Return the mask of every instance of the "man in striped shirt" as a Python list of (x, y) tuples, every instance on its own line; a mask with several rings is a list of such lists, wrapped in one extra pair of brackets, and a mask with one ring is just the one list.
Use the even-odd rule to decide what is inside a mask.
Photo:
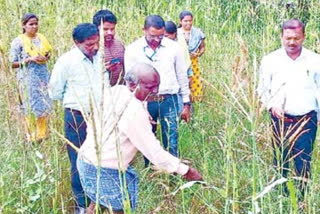
[(123, 43), (119, 40), (115, 38), (115, 29), (117, 22), (117, 18), (110, 10), (104, 9), (105, 10), (100, 10), (95, 14), (93, 18), (93, 22), (100, 30), (101, 26), (101, 20), (103, 24), (103, 26), (105, 47), (104, 49), (105, 57), (104, 55), (105, 63), (106, 67), (109, 72), (110, 81), (110, 85), (113, 86), (117, 84), (123, 84), (124, 66), (124, 47)]

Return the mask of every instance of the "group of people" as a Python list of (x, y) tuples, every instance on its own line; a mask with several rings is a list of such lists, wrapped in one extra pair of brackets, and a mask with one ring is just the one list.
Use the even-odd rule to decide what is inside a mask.
[[(124, 198), (128, 199), (131, 210), (136, 209), (138, 189), (138, 176), (129, 164), (139, 149), (145, 157), (145, 166), (149, 166), (149, 160), (157, 167), (168, 172), (183, 175), (186, 180), (202, 180), (201, 176), (197, 170), (182, 163), (178, 158), (178, 129), (179, 115), (185, 122), (190, 122), (190, 82), (187, 74), (192, 68), (192, 64), (187, 64), (185, 59), (193, 60), (204, 53), (204, 35), (199, 29), (192, 31), (192, 14), (188, 11), (181, 19), (189, 18), (182, 34), (188, 37), (179, 42), (164, 37), (166, 26), (164, 20), (159, 15), (151, 15), (146, 18), (143, 30), (144, 36), (126, 47), (115, 36), (117, 17), (109, 10), (100, 10), (93, 16), (93, 23), (81, 23), (74, 28), (72, 34), (74, 45), (72, 49), (57, 59), (50, 77), (46, 63), (50, 57), (51, 46), (45, 37), (38, 32), (38, 18), (35, 14), (27, 13), (22, 20), (23, 33), (12, 42), (11, 55), (12, 67), (19, 69), (18, 75), (19, 95), (26, 116), (28, 141), (41, 141), (47, 137), (48, 117), (52, 108), (52, 100), (62, 100), (64, 109), (64, 124), (65, 138), (69, 141), (67, 149), (71, 167), (71, 184), (76, 202), (76, 213), (93, 212), (96, 203), (104, 207), (110, 208), (115, 212), (122, 213), (124, 209)], [(164, 149), (156, 138), (157, 120), (161, 123), (161, 137)], [(202, 96), (201, 81), (191, 80), (197, 84), (194, 97)], [(99, 35), (103, 35), (104, 42), (103, 53), (99, 52)], [(189, 53), (188, 43), (193, 48)], [(99, 198), (96, 197), (97, 189), (99, 189)], [(198, 44), (194, 44), (196, 39), (192, 37), (199, 39)], [(200, 100), (196, 97), (193, 101)], [(185, 44), (184, 48), (179, 44)]]
[[(22, 20), (23, 33), (13, 40), (11, 50), (12, 68), (18, 68), (19, 99), (25, 113), (28, 132), (28, 140), (32, 141), (45, 139), (47, 132), (48, 116), (52, 108), (52, 100), (62, 100), (64, 108), (64, 121), (65, 137), (74, 146), (66, 145), (71, 165), (71, 185), (77, 204), (76, 213), (94, 213), (95, 204), (110, 208), (117, 213), (123, 213), (126, 206), (133, 210), (137, 207), (138, 177), (130, 164), (138, 150), (145, 156), (145, 165), (149, 166), (149, 160), (157, 167), (171, 173), (178, 173), (188, 180), (202, 180), (201, 174), (197, 170), (182, 163), (178, 157), (178, 130), (179, 114), (186, 123), (190, 121), (190, 102), (202, 101), (203, 95), (198, 59), (205, 51), (204, 36), (201, 30), (192, 26), (193, 16), (189, 11), (183, 11), (180, 15), (180, 28), (170, 21), (165, 22), (160, 15), (151, 15), (146, 17), (143, 29), (144, 35), (125, 48), (121, 41), (115, 38), (116, 17), (110, 10), (100, 10), (93, 16), (93, 23), (83, 23), (76, 26), (72, 33), (75, 46), (57, 59), (50, 77), (46, 63), (50, 57), (51, 46), (46, 38), (38, 32), (38, 17), (34, 14), (26, 13)], [(310, 162), (317, 129), (317, 115), (320, 103), (320, 56), (302, 46), (305, 37), (304, 24), (296, 18), (283, 22), (281, 36), (283, 47), (264, 57), (261, 63), (258, 91), (259, 98), (271, 113), (273, 133), (274, 163), (286, 178), (289, 172), (289, 161), (293, 158), (297, 175), (303, 178), (301, 184), (302, 194), (305, 189), (306, 180), (310, 177)], [(156, 138), (157, 120), (160, 121), (163, 149)], [(99, 37), (102, 33), (104, 38), (104, 53), (99, 52)]]

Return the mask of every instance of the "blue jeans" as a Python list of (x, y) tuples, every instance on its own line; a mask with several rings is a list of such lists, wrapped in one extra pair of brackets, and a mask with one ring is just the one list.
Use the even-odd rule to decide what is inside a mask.
[(180, 117), (184, 107), (182, 96), (183, 95), (179, 93), (177, 97), (178, 107), (178, 116)]
[[(317, 113), (314, 111), (312, 111), (307, 114), (302, 116), (293, 116), (285, 114), (285, 118), (284, 121), (278, 119), (271, 114), (272, 122), (273, 135), (274, 157), (274, 165), (280, 167), (282, 175), (286, 178), (289, 171), (289, 160), (293, 157), (296, 175), (301, 177), (308, 178), (311, 176), (311, 171), (310, 173), (311, 166), (310, 166), (314, 142), (316, 137), (317, 127)], [(301, 129), (292, 142), (289, 142), (289, 138), (296, 134), (295, 132), (300, 128), (301, 124), (305, 119), (310, 119)], [(280, 157), (277, 158), (276, 150), (279, 150)]]
[[(157, 122), (159, 117), (161, 128), (161, 138), (164, 148), (167, 149), (169, 148), (169, 152), (173, 155), (177, 157), (178, 155), (178, 120), (179, 122), (178, 113), (178, 98), (176, 94), (172, 95), (167, 95), (163, 101), (148, 102), (148, 109), (149, 113), (153, 120), (153, 121)], [(152, 124), (152, 130), (155, 134), (157, 129), (157, 124)], [(145, 165), (148, 166), (149, 162), (146, 158), (145, 161)]]
[[(83, 117), (80, 111), (65, 108), (64, 115), (64, 119), (65, 137), (77, 147), (80, 148), (82, 144), (86, 138), (86, 129), (87, 127)], [(76, 164), (77, 158), (77, 153), (71, 146), (67, 145), (67, 149), (69, 158), (71, 165), (71, 184), (73, 193), (78, 206), (82, 207), (86, 207), (86, 205), (90, 203), (89, 199), (86, 197), (80, 181), (79, 175)]]

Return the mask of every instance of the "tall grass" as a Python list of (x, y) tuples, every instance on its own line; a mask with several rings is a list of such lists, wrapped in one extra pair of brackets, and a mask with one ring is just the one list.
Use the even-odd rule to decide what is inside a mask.
[[(117, 36), (127, 45), (142, 35), (143, 19), (150, 14), (159, 14), (167, 20), (178, 21), (178, 13), (186, 8), (194, 13), (194, 25), (199, 27), (206, 33), (206, 51), (200, 62), (205, 82), (205, 102), (195, 105), (194, 117), (189, 125), (181, 121), (179, 133), (179, 145), (181, 157), (192, 160), (192, 165), (200, 169), (208, 185), (194, 185), (171, 195), (184, 181), (165, 175), (155, 175), (143, 169), (143, 160), (140, 155), (134, 162), (134, 166), (138, 169), (140, 177), (140, 198), (137, 213), (297, 213), (320, 213), (319, 186), (320, 169), (318, 144), (316, 140), (312, 166), (313, 174), (306, 198), (306, 207), (297, 211), (297, 202), (281, 195), (281, 190), (273, 188), (262, 197), (254, 200), (260, 192), (279, 177), (272, 167), (272, 154), (269, 121), (267, 114), (261, 109), (255, 93), (258, 66), (263, 55), (280, 47), (280, 25), (283, 20), (296, 15), (307, 21), (305, 47), (320, 52), (319, 28), (320, 1), (314, 0), (299, 0), (292, 1), (295, 6), (287, 9), (285, 1), (245, 0), (238, 1), (212, 0), (193, 1), (189, 0), (172, 0), (147, 1), (129, 0), (110, 1), (102, 0), (44, 1), (28, 0), (24, 1), (10, 0), (0, 0), (0, 78), (0, 213), (70, 213), (73, 205), (69, 176), (69, 162), (63, 140), (52, 132), (50, 138), (41, 144), (25, 144), (22, 135), (21, 120), (17, 111), (17, 98), (15, 72), (9, 68), (8, 53), (11, 41), (21, 32), (20, 19), (25, 12), (33, 12), (40, 16), (40, 32), (44, 33), (52, 44), (54, 51), (48, 67), (52, 68), (58, 56), (70, 49), (72, 45), (71, 32), (74, 26), (81, 22), (91, 22), (93, 14), (100, 8), (109, 8), (118, 16)], [(57, 103), (51, 119), (51, 129), (63, 133), (62, 105)], [(300, 6), (301, 2), (309, 6), (307, 11)]]

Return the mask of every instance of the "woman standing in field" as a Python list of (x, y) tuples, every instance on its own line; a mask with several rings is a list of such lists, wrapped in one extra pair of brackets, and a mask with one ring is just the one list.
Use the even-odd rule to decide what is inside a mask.
[(17, 76), (20, 106), (24, 113), (27, 127), (27, 141), (41, 141), (47, 137), (48, 117), (52, 109), (52, 101), (49, 97), (47, 89), (49, 78), (49, 72), (46, 64), (50, 56), (51, 46), (46, 38), (42, 34), (38, 33), (38, 17), (34, 14), (30, 13), (26, 13), (22, 19), (23, 34), (21, 34), (12, 41), (10, 53), (10, 60), (12, 63), (12, 68), (18, 68)]
[(178, 37), (183, 36), (187, 42), (191, 60), (192, 65), (193, 75), (191, 79), (191, 97), (193, 102), (198, 101), (202, 101), (203, 95), (203, 89), (202, 82), (200, 79), (201, 73), (199, 67), (198, 61), (198, 57), (202, 56), (205, 51), (205, 41), (204, 43), (205, 36), (203, 32), (198, 28), (193, 27), (192, 24), (193, 20), (193, 16), (191, 12), (187, 11), (182, 11), (179, 16), (180, 22), (180, 28), (178, 28)]

